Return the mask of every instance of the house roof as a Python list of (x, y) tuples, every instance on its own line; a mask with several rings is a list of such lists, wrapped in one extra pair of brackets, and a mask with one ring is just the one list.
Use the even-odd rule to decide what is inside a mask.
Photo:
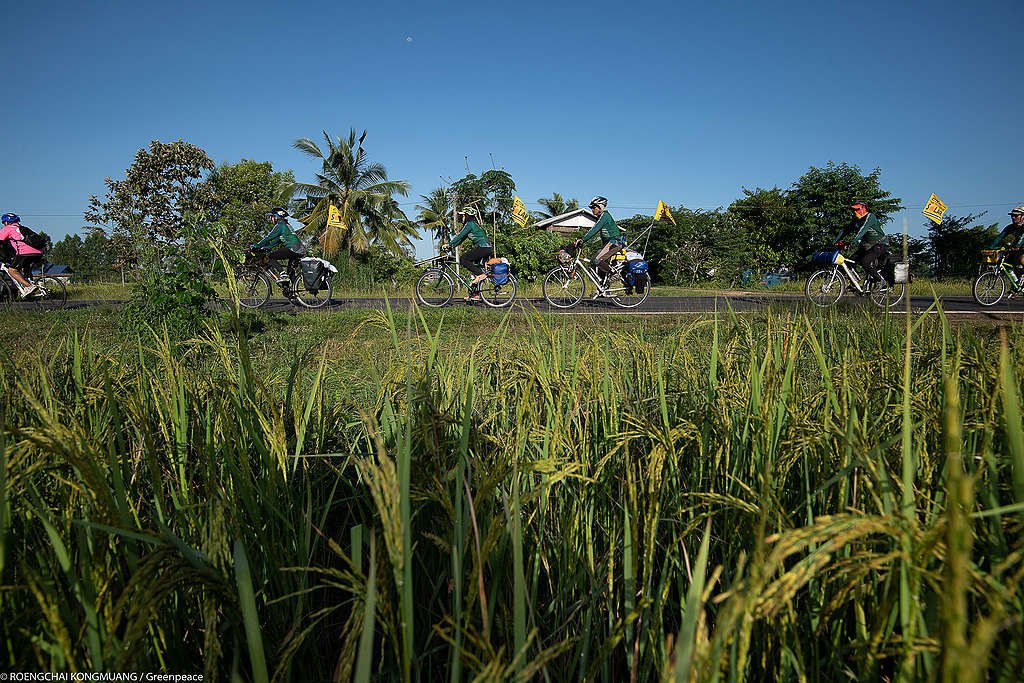
[(564, 233), (572, 233), (577, 231), (582, 228), (588, 229), (597, 223), (597, 217), (587, 209), (581, 208), (549, 218), (539, 221), (534, 225), (540, 229), (551, 230)]

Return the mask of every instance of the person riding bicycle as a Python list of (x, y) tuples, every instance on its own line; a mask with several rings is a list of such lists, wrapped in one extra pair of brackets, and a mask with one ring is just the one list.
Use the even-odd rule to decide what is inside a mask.
[(273, 230), (260, 242), (250, 246), (252, 250), (269, 250), (268, 258), (277, 261), (287, 260), (287, 275), (278, 276), (278, 282), (283, 284), (294, 279), (298, 270), (300, 258), (306, 255), (306, 249), (297, 235), (291, 228), (287, 220), (289, 213), (281, 207), (273, 207), (267, 215), (268, 221), (274, 225)]
[(5, 213), (0, 218), (3, 227), (0, 230), (0, 242), (5, 241), (9, 242), (14, 251), (15, 255), (7, 271), (19, 287), (19, 298), (26, 298), (38, 289), (27, 280), (25, 276), (31, 276), (31, 270), (34, 265), (41, 261), (43, 255), (41, 251), (30, 246), (25, 242), (25, 238), (21, 231), (20, 218), (14, 213)]
[(477, 221), (476, 209), (468, 206), (457, 213), (463, 224), (463, 228), (457, 236), (452, 239), (448, 247), (452, 250), (468, 237), (474, 243), (474, 247), (461, 255), (458, 262), (474, 275), (471, 285), (470, 295), (465, 300), (470, 301), (477, 301), (481, 300), (478, 286), (486, 277), (480, 263), (494, 254), (494, 250), (487, 238), (486, 233)]
[(611, 267), (610, 261), (614, 255), (625, 248), (625, 239), (616, 223), (607, 209), (608, 199), (601, 196), (594, 196), (589, 205), (590, 210), (598, 219), (594, 226), (581, 238), (577, 239), (573, 244), (577, 249), (597, 235), (602, 239), (602, 247), (594, 258), (593, 263), (597, 269), (605, 278), (605, 282), (613, 282), (621, 276)]
[(888, 254), (886, 233), (881, 229), (878, 219), (869, 211), (867, 206), (864, 202), (855, 200), (850, 207), (854, 214), (854, 218), (850, 227), (842, 230), (835, 238), (834, 243), (838, 245), (846, 233), (853, 230), (857, 230), (856, 236), (851, 241), (855, 243), (859, 242), (858, 247), (851, 259), (862, 266), (869, 277), (873, 277), (881, 281), (885, 279), (877, 266), (879, 260)]
[(1016, 274), (1020, 276), (1024, 267), (1024, 205), (1014, 208), (1009, 214), (1011, 218), (1011, 223), (1005, 227), (992, 242), (988, 248), (993, 249), (1005, 249), (1014, 253), (1007, 255), (1006, 262), (1012, 264)]

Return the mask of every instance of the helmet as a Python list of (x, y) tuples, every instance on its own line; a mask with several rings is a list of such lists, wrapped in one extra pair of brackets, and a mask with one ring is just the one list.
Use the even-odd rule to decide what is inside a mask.
[[(1009, 214), (1010, 216), (1017, 215), (1024, 215), (1024, 205), (1022, 205), (1014, 208)], [(7, 220), (5, 215), (4, 220)], [(17, 217), (14, 218), (17, 220)]]
[(863, 208), (864, 210), (868, 210), (868, 207), (866, 203), (860, 200), (852, 200), (850, 207), (852, 209)]
[(20, 223), (20, 218), (18, 215), (11, 213), (4, 213), (0, 218), (0, 222), (7, 223)]
[(600, 196), (595, 196), (590, 202), (588, 206), (590, 207), (599, 206), (603, 209), (607, 209), (608, 201), (606, 197)]
[(278, 222), (285, 219), (289, 216), (288, 212), (284, 209), (280, 207), (272, 207), (268, 213), (268, 218), (274, 222)]
[(477, 211), (475, 207), (469, 206), (457, 211), (458, 215), (462, 215), (467, 216), (471, 218), (477, 218)]

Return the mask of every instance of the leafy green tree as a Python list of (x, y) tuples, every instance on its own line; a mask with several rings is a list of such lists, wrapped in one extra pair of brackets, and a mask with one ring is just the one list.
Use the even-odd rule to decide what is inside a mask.
[(761, 270), (781, 265), (793, 265), (805, 261), (813, 250), (812, 241), (816, 228), (810, 209), (793, 194), (775, 187), (770, 190), (758, 188), (753, 191), (743, 188), (744, 196), (730, 204), (726, 216), (740, 228), (748, 240), (744, 250), (749, 261), (741, 271), (746, 268)]
[[(677, 224), (656, 222), (653, 227), (646, 255), (654, 281), (661, 284), (691, 284), (710, 277), (709, 272), (721, 265), (721, 260), (717, 258), (717, 245), (725, 220), (721, 211), (692, 210), (681, 207), (669, 208)], [(630, 238), (650, 222), (651, 218), (644, 216), (619, 222), (629, 231)]]
[(491, 221), (502, 224), (511, 222), (510, 214), (516, 187), (510, 174), (502, 170), (488, 170), (479, 177), (472, 173), (453, 183), (452, 187), (459, 208), (473, 203), (478, 208), (482, 216), (492, 216)]
[(77, 272), (86, 272), (81, 268), (82, 262), (82, 258), (83, 240), (78, 234), (68, 234), (54, 245), (49, 251), (47, 257), (50, 262), (61, 265), (65, 265)]
[(245, 245), (259, 241), (268, 230), (267, 211), (274, 206), (287, 206), (290, 199), (288, 192), (294, 184), (293, 171), (275, 172), (270, 162), (260, 162), (244, 159), (234, 164), (222, 162), (209, 174), (209, 181), (217, 199), (211, 217), (225, 226), (229, 243)]
[[(801, 203), (809, 212), (809, 219), (814, 227), (809, 236), (814, 244), (822, 245), (832, 240), (841, 230), (849, 228), (853, 220), (850, 204), (855, 200), (864, 201), (883, 226), (889, 221), (891, 216), (903, 208), (900, 198), (892, 198), (891, 194), (880, 187), (881, 168), (875, 168), (869, 175), (864, 175), (858, 166), (845, 163), (837, 164), (829, 160), (825, 168), (812, 167), (792, 185), (790, 196)], [(798, 224), (802, 219), (795, 219)]]
[(419, 226), (432, 232), (436, 240), (440, 242), (448, 241), (451, 237), (452, 223), (452, 216), (451, 195), (445, 188), (439, 187), (420, 197), (424, 203), (415, 206), (419, 210), (418, 219)]
[(566, 244), (566, 238), (552, 231), (524, 229), (514, 223), (506, 223), (497, 226), (495, 241), (495, 256), (508, 258), (513, 272), (520, 280), (529, 281), (541, 278), (556, 265), (557, 252)]
[[(324, 131), (325, 151), (312, 139), (300, 138), (292, 146), (321, 162), (321, 170), (316, 176), (316, 183), (294, 183), (290, 190), (305, 197), (296, 202), (304, 223), (321, 237), (321, 244), (326, 254), (331, 255), (345, 249), (349, 256), (366, 251), (376, 242), (383, 242), (390, 246), (411, 244), (411, 238), (418, 235), (394, 200), (394, 195), (407, 196), (409, 187), (406, 181), (389, 180), (384, 166), (378, 162), (371, 162), (363, 146), (366, 130), (357, 139), (355, 129), (351, 129), (348, 138), (332, 138)], [(330, 206), (337, 208), (345, 225), (344, 230), (327, 226)]]
[(577, 199), (573, 199), (565, 200), (559, 193), (555, 192), (551, 198), (542, 198), (538, 199), (538, 203), (542, 205), (546, 210), (546, 212), (537, 212), (541, 219), (545, 219), (560, 215), (579, 208), (579, 203)]
[(933, 272), (936, 277), (949, 277), (968, 276), (976, 274), (981, 263), (981, 250), (986, 249), (998, 233), (999, 224), (995, 223), (985, 226), (975, 223), (985, 212), (979, 214), (970, 214), (961, 217), (950, 214), (945, 216), (939, 225), (927, 220), (928, 238), (934, 259)]

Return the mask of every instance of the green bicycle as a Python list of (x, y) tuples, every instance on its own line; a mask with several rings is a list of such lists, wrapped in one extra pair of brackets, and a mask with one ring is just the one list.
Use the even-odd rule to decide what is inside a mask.
[(442, 307), (448, 305), (452, 300), (459, 284), (465, 287), (470, 296), (478, 293), (486, 305), (495, 308), (504, 308), (509, 306), (515, 298), (517, 290), (516, 278), (510, 274), (494, 274), (489, 266), (485, 271), (486, 277), (475, 289), (470, 279), (462, 276), (454, 269), (455, 256), (451, 254), (443, 254), (417, 263), (418, 266), (427, 266), (427, 270), (418, 279), (415, 286), (415, 292), (418, 302), (428, 307)]
[[(1006, 255), (1006, 250), (982, 250), (983, 270), (974, 282), (972, 289), (973, 298), (979, 305), (987, 307), (996, 305), (1005, 298), (1022, 293), (1022, 283), (1020, 278), (1015, 274), (1012, 266), (1005, 261)], [(1018, 255), (1020, 250), (1014, 250)]]

